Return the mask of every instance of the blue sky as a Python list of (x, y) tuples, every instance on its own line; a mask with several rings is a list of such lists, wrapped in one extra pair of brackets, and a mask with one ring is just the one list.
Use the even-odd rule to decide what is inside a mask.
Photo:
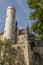
[(28, 8), (26, 0), (1, 0), (0, 3), (0, 31), (1, 33), (4, 29), (5, 22), (6, 14), (6, 10), (9, 5), (10, 7), (10, 5), (15, 7), (16, 9), (16, 19), (18, 23), (18, 27), (20, 28), (24, 28), (26, 25), (26, 24), (30, 25), (28, 26), (31, 27), (32, 21), (33, 20), (29, 20), (28, 16), (29, 16), (31, 11), (33, 11), (29, 8)]

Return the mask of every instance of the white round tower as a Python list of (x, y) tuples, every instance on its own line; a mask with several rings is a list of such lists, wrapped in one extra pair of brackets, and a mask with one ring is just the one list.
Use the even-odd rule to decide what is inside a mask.
[(7, 39), (15, 41), (15, 26), (16, 20), (15, 19), (16, 9), (14, 7), (10, 6), (7, 8), (7, 11), (6, 20), (5, 24), (4, 35), (4, 39)]

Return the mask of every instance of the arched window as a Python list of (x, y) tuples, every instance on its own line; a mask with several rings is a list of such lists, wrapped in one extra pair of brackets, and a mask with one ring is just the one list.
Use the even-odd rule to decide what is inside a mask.
[(33, 51), (33, 47), (35, 47), (35, 42), (33, 42), (29, 45), (31, 46), (31, 50)]

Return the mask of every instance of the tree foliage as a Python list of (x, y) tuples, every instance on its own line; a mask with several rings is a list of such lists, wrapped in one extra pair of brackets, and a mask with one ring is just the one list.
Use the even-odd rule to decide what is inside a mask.
[(32, 27), (32, 31), (39, 35), (43, 35), (43, 0), (27, 0), (27, 3), (29, 7), (30, 8), (35, 10), (29, 14), (31, 15), (29, 16), (31, 20), (32, 18), (34, 20), (34, 24), (33, 22), (31, 29)]
[(13, 43), (11, 41), (7, 40), (4, 41), (0, 40), (0, 65), (26, 65), (24, 61), (25, 59), (24, 60), (24, 55), (23, 55), (21, 50), (18, 46), (17, 48), (13, 47), (12, 48)]

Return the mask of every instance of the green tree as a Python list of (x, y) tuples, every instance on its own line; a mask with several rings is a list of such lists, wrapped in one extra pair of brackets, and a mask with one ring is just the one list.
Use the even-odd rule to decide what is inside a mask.
[(0, 65), (26, 65), (24, 59), (25, 61), (23, 51), (22, 52), (21, 48), (17, 47), (16, 48), (12, 46), (14, 45), (16, 45), (11, 42), (12, 41), (6, 40), (4, 41), (0, 40)]
[(8, 40), (2, 41), (1, 39), (0, 41), (0, 65), (15, 65), (15, 59), (17, 58), (15, 58), (17, 54), (16, 53), (16, 49), (12, 47), (12, 42)]
[[(34, 32), (40, 36), (42, 35), (42, 37), (40, 37), (40, 39), (42, 39), (43, 40), (43, 0), (27, 0), (27, 4), (28, 4), (29, 8), (33, 9), (34, 11), (30, 13), (30, 15), (29, 18), (34, 20), (34, 23), (33, 23), (31, 28), (33, 32)], [(38, 38), (39, 38), (39, 37)]]

